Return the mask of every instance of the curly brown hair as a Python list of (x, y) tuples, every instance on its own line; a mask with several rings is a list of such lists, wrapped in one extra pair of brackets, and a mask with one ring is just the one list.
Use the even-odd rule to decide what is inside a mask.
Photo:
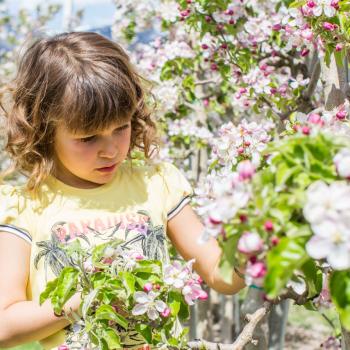
[(8, 112), (1, 104), (7, 118), (7, 140), (6, 149), (13, 161), (11, 169), (7, 174), (15, 169), (28, 176), (27, 186), (28, 190), (36, 190), (54, 169), (54, 155), (53, 140), (58, 123), (63, 122), (69, 131), (88, 133), (102, 130), (117, 122), (122, 122), (131, 117), (131, 142), (128, 157), (131, 158), (131, 151), (137, 148), (143, 151), (146, 158), (150, 158), (152, 150), (158, 149), (158, 143), (156, 125), (151, 116), (151, 112), (145, 101), (147, 81), (137, 73), (128, 56), (121, 46), (99, 34), (91, 32), (70, 32), (56, 35), (52, 37), (35, 39), (20, 58), (16, 77), (8, 86), (12, 102)]

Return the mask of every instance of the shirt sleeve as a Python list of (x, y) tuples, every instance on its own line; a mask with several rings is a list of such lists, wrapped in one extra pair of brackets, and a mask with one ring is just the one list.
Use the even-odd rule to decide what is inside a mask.
[(25, 214), (26, 202), (25, 198), (21, 196), (20, 191), (15, 187), (11, 185), (0, 185), (0, 232), (7, 232), (15, 235), (23, 239), (27, 242), (31, 244), (32, 242), (32, 238), (30, 234), (24, 218)]
[(175, 216), (181, 211), (184, 206), (190, 202), (193, 195), (193, 191), (192, 187), (188, 181), (182, 173), (177, 167), (170, 163), (164, 162), (162, 165), (162, 171), (164, 180), (165, 188), (165, 208), (168, 221)]

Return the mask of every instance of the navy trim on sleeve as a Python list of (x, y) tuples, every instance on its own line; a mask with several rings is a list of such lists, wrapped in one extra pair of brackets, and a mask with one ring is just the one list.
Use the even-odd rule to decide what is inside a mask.
[(176, 205), (177, 206), (170, 211), (169, 211), (167, 215), (167, 219), (169, 220), (179, 213), (184, 206), (190, 202), (192, 196), (188, 195), (181, 199), (181, 201)]
[(29, 234), (29, 233), (15, 226), (6, 224), (0, 224), (0, 231), (2, 231), (14, 234), (23, 239), (29, 243), (32, 243), (32, 238)]

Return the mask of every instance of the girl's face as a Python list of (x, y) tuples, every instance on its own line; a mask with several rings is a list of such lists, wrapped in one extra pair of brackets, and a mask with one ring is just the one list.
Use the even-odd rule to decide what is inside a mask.
[(68, 185), (80, 188), (93, 188), (109, 182), (113, 177), (118, 168), (119, 164), (126, 159), (130, 145), (131, 131), (131, 121), (115, 124), (107, 129), (95, 134), (74, 134), (70, 132), (62, 125), (57, 126), (54, 142), (55, 159), (56, 171), (55, 176), (61, 181)]

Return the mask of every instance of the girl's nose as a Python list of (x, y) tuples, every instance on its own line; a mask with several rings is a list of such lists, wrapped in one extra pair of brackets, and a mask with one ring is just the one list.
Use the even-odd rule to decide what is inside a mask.
[(106, 137), (102, 144), (101, 148), (99, 152), (99, 156), (103, 158), (109, 158), (114, 159), (117, 157), (118, 151), (117, 143), (113, 137)]

